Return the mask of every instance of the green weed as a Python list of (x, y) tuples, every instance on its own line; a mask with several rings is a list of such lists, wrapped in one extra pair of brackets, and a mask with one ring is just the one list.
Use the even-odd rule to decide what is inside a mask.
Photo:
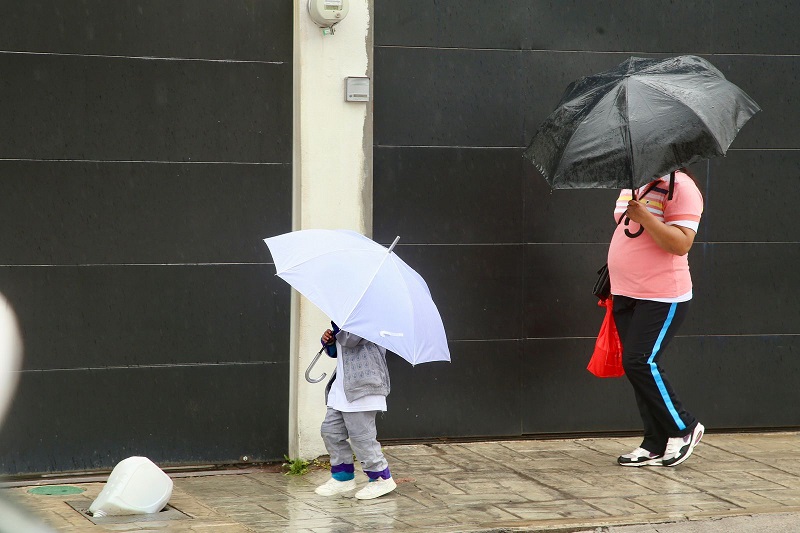
[(294, 459), (290, 459), (287, 454), (283, 456), (287, 462), (283, 466), (286, 471), (285, 474), (286, 475), (300, 476), (305, 474), (309, 471), (310, 462), (299, 458)]

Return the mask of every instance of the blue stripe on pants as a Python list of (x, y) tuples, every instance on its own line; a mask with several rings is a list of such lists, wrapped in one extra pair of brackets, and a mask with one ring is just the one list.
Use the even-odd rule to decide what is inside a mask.
[(654, 359), (660, 350), (662, 342), (672, 322), (677, 307), (677, 303), (671, 303), (669, 311), (666, 320), (659, 334), (650, 357), (647, 362), (650, 367), (650, 369), (662, 398), (668, 410), (676, 424), (679, 430), (685, 430), (686, 426), (678, 414), (667, 391)]

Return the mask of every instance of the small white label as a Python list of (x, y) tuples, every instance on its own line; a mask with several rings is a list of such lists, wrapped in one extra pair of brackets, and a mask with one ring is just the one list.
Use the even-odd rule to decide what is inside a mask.
[(368, 102), (370, 98), (370, 79), (367, 77), (348, 77), (346, 80), (346, 101), (355, 102)]

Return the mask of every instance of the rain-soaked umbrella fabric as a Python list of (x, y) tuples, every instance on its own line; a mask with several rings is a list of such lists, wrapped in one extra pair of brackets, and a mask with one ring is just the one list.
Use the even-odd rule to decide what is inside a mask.
[(665, 59), (649, 59), (632, 57), (613, 69), (577, 80), (570, 85), (555, 110), (541, 125), (524, 154), (537, 168), (553, 188), (637, 188), (674, 170), (711, 157), (724, 155), (740, 129), (760, 108), (751, 98), (706, 60), (695, 56), (681, 56)]
[(292, 232), (264, 239), (274, 259), (277, 275), (286, 281), (330, 317), (340, 328), (373, 342), (401, 356), (412, 364), (434, 361), (451, 361), (443, 323), (426, 283), (421, 276), (396, 255), (392, 249), (387, 248), (354, 231), (313, 229)]

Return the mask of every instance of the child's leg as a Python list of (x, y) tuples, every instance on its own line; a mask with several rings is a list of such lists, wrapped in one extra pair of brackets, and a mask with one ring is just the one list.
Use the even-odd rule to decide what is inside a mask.
[(331, 469), (332, 477), (338, 481), (346, 481), (354, 478), (353, 451), (348, 441), (348, 431), (343, 416), (350, 413), (343, 413), (329, 407), (321, 427), (321, 435), (330, 457)]
[(368, 411), (364, 412), (348, 412), (342, 413), (352, 447), (364, 471), (372, 481), (379, 478), (386, 479), (391, 477), (388, 463), (381, 450), (380, 444), (377, 440), (377, 433), (375, 421), (377, 411)]

